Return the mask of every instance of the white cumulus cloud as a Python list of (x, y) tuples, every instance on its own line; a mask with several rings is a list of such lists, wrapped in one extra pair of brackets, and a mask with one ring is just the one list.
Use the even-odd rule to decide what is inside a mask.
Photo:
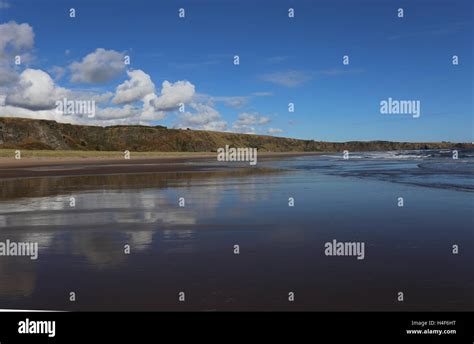
[(117, 87), (115, 97), (111, 100), (115, 104), (130, 103), (135, 101), (142, 100), (146, 95), (151, 94), (155, 92), (155, 86), (150, 77), (150, 76), (141, 70), (135, 70), (131, 71), (126, 71), (130, 79), (121, 84)]
[(34, 42), (34, 33), (32, 28), (28, 23), (18, 24), (13, 21), (7, 22), (9, 23), (0, 24), (0, 57), (3, 57), (7, 55), (14, 55), (19, 53), (25, 50), (29, 50), (33, 48)]
[(189, 128), (205, 130), (223, 131), (227, 130), (227, 122), (223, 121), (218, 111), (211, 106), (207, 104), (197, 103), (191, 103), (190, 106), (195, 112), (185, 112), (179, 116), (180, 122), (176, 127), (183, 128)]
[[(0, 64), (0, 87), (5, 86), (11, 85), (18, 81), (18, 75), (14, 69), (9, 66), (5, 64), (6, 65)], [(1, 59), (0, 58), (0, 63), (1, 63)]]
[(140, 116), (140, 119), (144, 121), (155, 121), (163, 119), (166, 117), (166, 112), (157, 110), (155, 108), (151, 103), (158, 98), (155, 93), (153, 93), (146, 95), (143, 99), (143, 107), (142, 112)]
[(81, 62), (73, 62), (69, 67), (71, 71), (71, 77), (70, 81), (76, 83), (104, 83), (118, 77), (125, 69), (124, 58), (124, 54), (113, 50), (106, 50), (102, 48), (97, 48), (95, 52), (89, 54), (83, 58)]
[(97, 119), (102, 120), (121, 119), (133, 117), (139, 113), (139, 109), (138, 109), (128, 104), (122, 107), (112, 107), (100, 108), (97, 110), (96, 117)]
[(45, 110), (55, 108), (55, 102), (66, 96), (68, 92), (65, 88), (57, 87), (51, 77), (44, 71), (36, 69), (25, 69), (20, 75), (19, 80), (13, 88), (11, 88), (5, 99), (5, 105), (9, 105), (32, 110)]
[(178, 81), (174, 83), (171, 83), (167, 81), (163, 81), (162, 86), (161, 95), (151, 101), (151, 104), (159, 111), (170, 111), (175, 110), (179, 107), (181, 103), (186, 104), (192, 101), (193, 97), (195, 93), (195, 86), (191, 83), (187, 81)]

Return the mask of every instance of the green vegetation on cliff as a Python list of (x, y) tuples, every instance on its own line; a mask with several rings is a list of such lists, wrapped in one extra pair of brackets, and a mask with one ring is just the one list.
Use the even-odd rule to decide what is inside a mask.
[(342, 143), (295, 139), (269, 136), (193, 130), (170, 129), (160, 126), (152, 127), (135, 125), (103, 127), (65, 124), (52, 121), (15, 118), (0, 118), (0, 148), (44, 150), (116, 151), (128, 150), (142, 152), (215, 152), (218, 148), (227, 145), (234, 147), (253, 147), (263, 152), (332, 152), (345, 150), (358, 151), (429, 149), (472, 148), (472, 144), (443, 142), (419, 143), (379, 141), (354, 141)]

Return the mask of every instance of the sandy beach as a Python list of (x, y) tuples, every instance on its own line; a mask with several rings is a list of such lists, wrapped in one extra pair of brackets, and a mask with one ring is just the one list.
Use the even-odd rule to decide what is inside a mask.
[[(309, 156), (262, 154), (256, 167), (245, 163), (220, 163), (210, 154), (205, 156), (189, 155), (133, 158), (129, 160), (93, 158), (26, 158), (19, 161), (2, 160), (0, 171), (0, 242), (37, 243), (37, 261), (26, 257), (6, 257), (0, 260), (0, 303), (8, 309), (93, 310), (171, 310), (211, 310), (240, 311), (259, 310), (380, 311), (433, 310), (460, 311), (472, 309), (472, 159), (469, 152), (462, 153), (457, 161), (439, 152), (413, 153), (374, 152), (354, 154), (346, 161), (338, 153)], [(339, 256), (326, 253), (327, 243), (364, 243), (358, 255)], [(72, 304), (65, 296), (70, 289), (78, 292), (79, 300)], [(408, 297), (404, 304), (395, 301), (397, 290), (403, 290)], [(452, 243), (462, 244), (462, 255), (452, 255)], [(187, 303), (177, 303), (177, 292), (186, 291)], [(290, 290), (297, 295), (295, 303), (287, 302)], [(399, 196), (404, 197), (407, 206), (400, 208), (397, 204)], [(130, 245), (131, 254), (124, 254), (124, 245)], [(241, 253), (233, 253), (237, 243)]]
[[(19, 178), (80, 175), (95, 175), (168, 172), (193, 172), (225, 169), (232, 168), (227, 165), (216, 161), (216, 153), (210, 152), (184, 153), (175, 152), (143, 153), (129, 159), (119, 158), (121, 152), (116, 152), (115, 156), (103, 155), (99, 151), (95, 157), (91, 155), (75, 157), (73, 152), (62, 152), (61, 156), (52, 156), (48, 154), (39, 154), (23, 157), (19, 160), (9, 157), (0, 157), (0, 178)], [(265, 152), (258, 155), (259, 159), (265, 160), (285, 157), (313, 155), (322, 154), (316, 152), (306, 153), (308, 152), (271, 153)], [(239, 167), (251, 166), (243, 162)]]

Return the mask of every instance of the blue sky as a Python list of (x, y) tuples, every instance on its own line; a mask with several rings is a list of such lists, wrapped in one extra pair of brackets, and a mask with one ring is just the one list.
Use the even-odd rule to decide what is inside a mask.
[[(50, 118), (46, 110), (38, 112), (31, 102), (23, 106), (11, 93), (19, 92), (15, 82), (45, 75), (23, 72), (27, 69), (39, 70), (50, 75), (56, 90), (85, 95), (110, 93), (112, 102), (97, 105), (105, 109), (127, 108), (119, 114), (105, 110), (95, 119), (53, 116), (57, 120), (100, 125), (134, 123), (244, 132), (329, 141), (364, 140), (425, 141), (473, 141), (473, 68), (473, 8), (472, 1), (297, 1), (219, 1), (83, 0), (79, 1), (49, 0), (0, 0), (0, 23), (29, 24), (34, 34), (34, 43), (15, 48), (13, 41), (4, 42), (3, 62), (13, 75), (9, 83), (0, 81), (0, 94), (5, 93), (7, 102), (0, 114), (42, 118)], [(143, 101), (121, 102), (115, 96), (119, 85), (132, 78), (126, 71), (139, 70), (149, 76), (155, 88), (154, 116), (140, 117)], [(105, 81), (77, 74), (85, 71), (84, 58), (98, 49), (130, 56), (131, 64), (122, 69), (111, 69)], [(389, 98), (421, 101), (421, 117), (415, 118), (406, 114), (380, 114), (380, 102)], [(164, 80), (178, 87), (171, 87), (166, 99), (159, 99)], [(24, 57), (21, 66), (11, 66), (13, 54)], [(182, 97), (186, 114), (179, 112), (173, 103)], [(178, 18), (178, 8), (185, 8), (186, 18)], [(452, 55), (459, 55), (459, 65), (452, 65)], [(69, 18), (69, 8), (76, 9), (76, 18)], [(404, 18), (397, 17), (397, 8), (404, 8)], [(289, 7), (295, 9), (295, 18), (288, 18)], [(343, 55), (349, 55), (349, 65), (342, 65)], [(295, 112), (288, 112), (289, 102), (295, 103)], [(234, 55), (239, 55), (240, 65), (234, 65)], [(193, 86), (192, 99), (185, 92)], [(98, 68), (109, 68), (104, 61)], [(70, 66), (78, 63), (76, 71)], [(7, 30), (19, 29), (10, 25)]]

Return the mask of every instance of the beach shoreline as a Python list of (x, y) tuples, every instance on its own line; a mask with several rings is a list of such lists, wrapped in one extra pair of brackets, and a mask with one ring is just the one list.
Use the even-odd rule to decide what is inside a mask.
[[(0, 179), (67, 176), (78, 175), (97, 175), (141, 173), (186, 172), (201, 172), (229, 169), (228, 163), (221, 163), (217, 161), (217, 153), (213, 152), (182, 153), (178, 152), (167, 152), (147, 153), (134, 157), (133, 152), (130, 159), (119, 158), (120, 151), (114, 156), (100, 156), (100, 151), (98, 156), (77, 157), (71, 156), (27, 156), (17, 160), (12, 157), (0, 157)], [(258, 155), (259, 159), (270, 159), (325, 154), (320, 152), (293, 152), (277, 153), (265, 152)], [(240, 168), (245, 167), (254, 168), (243, 161), (235, 165)]]

